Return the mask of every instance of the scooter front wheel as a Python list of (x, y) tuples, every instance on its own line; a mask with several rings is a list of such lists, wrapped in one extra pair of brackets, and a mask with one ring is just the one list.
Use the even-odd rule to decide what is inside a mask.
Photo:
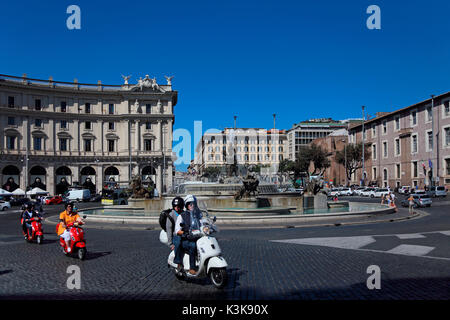
[(225, 268), (212, 268), (209, 274), (212, 282), (216, 288), (220, 289), (226, 286), (227, 282), (227, 273)]
[(86, 256), (87, 250), (86, 252), (86, 248), (80, 248), (78, 251), (78, 257), (80, 260), (84, 260)]
[(42, 244), (43, 238), (44, 237), (40, 235), (38, 236), (37, 236), (36, 240), (38, 245)]

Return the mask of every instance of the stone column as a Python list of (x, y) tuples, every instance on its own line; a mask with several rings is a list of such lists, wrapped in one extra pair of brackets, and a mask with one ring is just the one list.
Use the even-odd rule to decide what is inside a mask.
[(51, 194), (55, 195), (56, 190), (55, 177), (55, 168), (54, 163), (49, 163), (46, 167), (47, 177), (46, 182), (47, 190)]
[(158, 164), (157, 169), (156, 186), (157, 189), (159, 194), (161, 194), (162, 190), (163, 180), (162, 168), (161, 164)]

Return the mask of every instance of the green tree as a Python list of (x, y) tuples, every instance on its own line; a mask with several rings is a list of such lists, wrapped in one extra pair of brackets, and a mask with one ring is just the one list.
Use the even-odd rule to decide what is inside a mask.
[[(350, 181), (352, 176), (357, 170), (362, 168), (363, 164), (362, 159), (362, 142), (357, 144), (349, 144), (345, 146), (345, 149), (336, 152), (335, 158), (337, 162), (345, 167), (346, 176), (348, 181)], [(367, 159), (371, 157), (370, 144), (366, 142), (364, 149), (364, 158)]]

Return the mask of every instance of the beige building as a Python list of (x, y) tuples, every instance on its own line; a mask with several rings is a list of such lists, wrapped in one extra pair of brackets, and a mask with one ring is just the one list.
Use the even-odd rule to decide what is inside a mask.
[(172, 133), (174, 121), (174, 107), (177, 102), (177, 92), (172, 89), (171, 78), (167, 78), (167, 85), (158, 85), (155, 78), (141, 77), (136, 85), (127, 84), (129, 77), (124, 77), (124, 85), (85, 84), (75, 82), (59, 82), (52, 79), (44, 80), (0, 75), (0, 181), (4, 187), (9, 187), (8, 181), (12, 179), (22, 190), (34, 183), (38, 177), (49, 193), (54, 194), (63, 177), (72, 185), (76, 183), (83, 184), (89, 177), (99, 192), (104, 182), (113, 180), (123, 186), (128, 185), (131, 175), (140, 175), (154, 181), (160, 193), (171, 189), (174, 170), (172, 148)]
[(277, 170), (279, 162), (287, 157), (287, 137), (286, 130), (254, 128), (239, 128), (235, 129), (227, 128), (222, 131), (217, 133), (205, 133), (196, 148), (196, 153), (193, 166), (200, 174), (207, 167), (223, 166), (234, 163), (247, 166), (254, 165), (273, 168), (272, 172)]

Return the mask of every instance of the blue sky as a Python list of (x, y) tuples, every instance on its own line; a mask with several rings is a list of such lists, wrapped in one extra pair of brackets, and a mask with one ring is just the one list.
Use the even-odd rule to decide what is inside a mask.
[[(427, 99), (430, 95), (450, 91), (450, 34), (450, 1), (320, 1), (254, 0), (136, 1), (113, 1), (60, 0), (56, 1), (9, 1), (0, 3), (0, 73), (15, 75), (27, 73), (29, 77), (70, 81), (76, 78), (81, 82), (122, 84), (121, 74), (132, 74), (132, 84), (140, 76), (150, 75), (165, 84), (164, 75), (174, 75), (173, 86), (180, 93), (175, 111), (175, 128), (185, 128), (193, 133), (194, 121), (203, 121), (202, 129), (231, 127), (236, 113), (238, 127), (254, 127), (271, 128), (273, 124), (272, 114), (277, 113), (277, 128), (290, 129), (294, 123), (314, 117), (350, 118), (361, 117), (361, 104), (372, 116), (378, 111), (390, 111)], [(81, 7), (81, 30), (67, 30), (67, 7), (73, 3)], [(381, 10), (381, 30), (368, 30), (366, 8), (377, 4)]]

